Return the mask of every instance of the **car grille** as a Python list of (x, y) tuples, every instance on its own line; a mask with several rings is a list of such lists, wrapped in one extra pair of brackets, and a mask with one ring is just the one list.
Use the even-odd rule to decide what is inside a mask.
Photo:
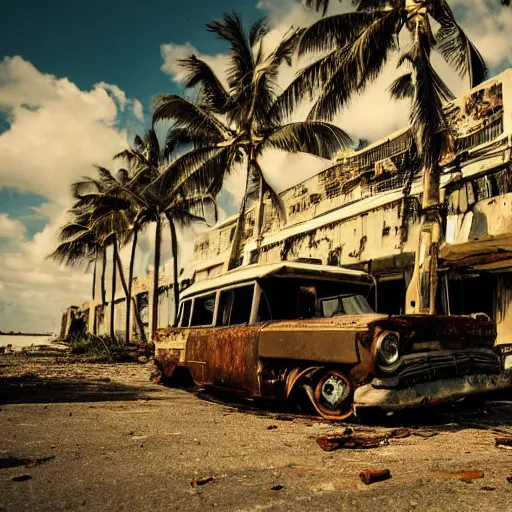
[(397, 366), (389, 376), (375, 378), (372, 382), (373, 387), (389, 389), (402, 388), (421, 383), (476, 374), (495, 374), (500, 373), (500, 364), (498, 356), (492, 350), (480, 349), (471, 350), (441, 351), (427, 352), (403, 356)]

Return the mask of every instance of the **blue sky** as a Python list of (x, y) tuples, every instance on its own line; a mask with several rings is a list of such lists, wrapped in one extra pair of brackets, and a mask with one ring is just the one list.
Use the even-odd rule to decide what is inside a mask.
[[(31, 63), (41, 72), (67, 78), (83, 90), (89, 90), (95, 83), (104, 82), (117, 85), (127, 96), (141, 100), (147, 118), (153, 95), (160, 93), (180, 93), (180, 87), (159, 69), (163, 63), (159, 48), (162, 44), (172, 42), (179, 45), (191, 41), (201, 52), (213, 54), (223, 51), (223, 44), (205, 30), (205, 23), (232, 9), (235, 3), (237, 10), (249, 24), (265, 13), (256, 7), (256, 0), (190, 0), (183, 2), (152, 0), (142, 2), (114, 0), (93, 0), (72, 6), (70, 0), (54, 0), (47, 2), (21, 0), (4, 7), (0, 19), (0, 46), (5, 56), (19, 55)], [(37, 207), (45, 202), (45, 197), (35, 194), (21, 193), (12, 188), (0, 188), (0, 212), (5, 212), (27, 225), (27, 236), (31, 237), (45, 226), (46, 218), (32, 215), (31, 207)], [(9, 128), (5, 115), (0, 111), (0, 133)]]
[[(68, 0), (19, 0), (3, 4), (0, 19), (0, 129), (0, 314), (0, 329), (55, 330), (59, 322), (60, 311), (72, 303), (79, 304), (89, 299), (91, 276), (82, 269), (62, 268), (44, 258), (55, 248), (57, 228), (65, 222), (70, 201), (69, 184), (92, 171), (93, 162), (110, 168), (113, 156), (131, 142), (135, 131), (142, 132), (149, 121), (152, 97), (158, 93), (181, 93), (176, 60), (192, 52), (207, 61), (218, 74), (225, 69), (225, 45), (204, 29), (207, 21), (221, 18), (223, 12), (237, 10), (247, 26), (266, 13), (270, 16), (269, 46), (275, 44), (291, 26), (307, 26), (315, 20), (315, 15), (305, 10), (298, 0), (201, 0), (173, 1), (91, 0), (79, 3)], [(404, 127), (408, 121), (408, 104), (390, 101), (386, 89), (397, 75), (396, 60), (393, 56), (379, 79), (333, 121), (356, 138), (365, 138), (374, 141)], [(512, 58), (512, 9), (501, 10), (497, 0), (448, 0), (459, 20), (488, 62), (491, 76), (510, 66)], [(274, 152), (260, 162), (268, 179), (278, 190), (291, 186), (326, 167), (330, 162)], [(228, 213), (237, 210), (244, 181), (242, 173), (234, 173), (225, 184), (226, 192), (221, 203)], [(150, 234), (141, 244), (139, 276), (149, 264), (152, 238)], [(447, 79), (457, 96), (468, 90), (453, 73)], [(286, 85), (298, 69), (296, 64), (291, 68), (281, 69), (280, 85)], [(190, 257), (193, 241), (192, 237), (180, 241), (183, 261)], [(351, 0), (332, 1), (333, 10), (350, 9)], [(139, 101), (145, 114), (142, 123)], [(164, 258), (171, 253), (164, 247)], [(445, 78), (446, 68), (440, 70)]]
[(91, 0), (79, 3), (66, 0), (36, 1), (19, 0), (4, 7), (0, 21), (0, 47), (5, 55), (20, 55), (33, 64), (42, 72), (68, 78), (82, 89), (88, 89), (95, 83), (102, 81), (119, 86), (130, 97), (138, 98), (148, 109), (152, 95), (177, 89), (161, 71), (160, 44), (171, 42), (182, 44), (191, 41), (201, 52), (214, 54), (223, 50), (223, 44), (205, 30), (205, 23), (235, 8), (249, 24), (264, 13), (256, 8), (257, 0), (188, 0), (183, 2), (158, 0), (147, 0), (143, 2), (119, 0)]

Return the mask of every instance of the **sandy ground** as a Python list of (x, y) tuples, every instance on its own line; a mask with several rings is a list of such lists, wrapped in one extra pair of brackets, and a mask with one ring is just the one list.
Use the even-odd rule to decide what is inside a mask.
[[(496, 447), (495, 435), (512, 432), (512, 404), (494, 402), (472, 407), (415, 414), (377, 426), (351, 425), (356, 434), (387, 434), (404, 421), (414, 435), (401, 439), (390, 439), (389, 444), (372, 449), (343, 449), (325, 453), (315, 441), (321, 435), (343, 432), (347, 425), (329, 423), (276, 410), (265, 410), (250, 404), (222, 400), (207, 394), (167, 388), (150, 382), (151, 366), (137, 364), (97, 365), (77, 364), (68, 358), (16, 356), (0, 356), (0, 511), (114, 510), (119, 511), (169, 510), (174, 511), (320, 511), (327, 510), (368, 511), (512, 511), (512, 485), (506, 478), (512, 475), (512, 451)], [(359, 471), (368, 468), (390, 469), (392, 479), (366, 486), (359, 480)], [(447, 473), (468, 470), (481, 470), (485, 477), (466, 484)], [(213, 475), (213, 482), (192, 488), (192, 480)]]

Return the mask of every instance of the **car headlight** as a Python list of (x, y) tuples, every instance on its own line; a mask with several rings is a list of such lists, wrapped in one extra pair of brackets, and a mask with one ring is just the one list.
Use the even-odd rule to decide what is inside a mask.
[(383, 332), (379, 337), (377, 341), (377, 354), (381, 363), (385, 365), (391, 365), (397, 362), (399, 358), (399, 339), (398, 335), (392, 332)]

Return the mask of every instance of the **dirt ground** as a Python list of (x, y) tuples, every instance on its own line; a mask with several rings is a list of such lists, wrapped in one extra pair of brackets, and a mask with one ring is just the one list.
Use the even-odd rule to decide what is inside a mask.
[[(0, 356), (0, 511), (114, 510), (119, 511), (167, 510), (172, 511), (321, 511), (326, 510), (369, 511), (512, 511), (512, 455), (512, 450), (496, 447), (496, 435), (512, 434), (512, 404), (503, 400), (441, 410), (409, 413), (406, 417), (381, 420), (381, 425), (350, 424), (356, 435), (388, 435), (402, 424), (409, 428), (408, 437), (386, 441), (372, 449), (341, 449), (327, 453), (315, 442), (319, 436), (343, 432), (349, 424), (335, 424), (232, 400), (210, 394), (168, 388), (150, 381), (151, 366), (138, 364), (78, 364), (68, 357), (16, 356)], [(367, 468), (390, 469), (391, 479), (365, 486), (358, 475)], [(467, 484), (451, 474), (467, 470), (483, 472), (484, 477)], [(212, 476), (214, 480), (193, 488), (192, 481)]]

